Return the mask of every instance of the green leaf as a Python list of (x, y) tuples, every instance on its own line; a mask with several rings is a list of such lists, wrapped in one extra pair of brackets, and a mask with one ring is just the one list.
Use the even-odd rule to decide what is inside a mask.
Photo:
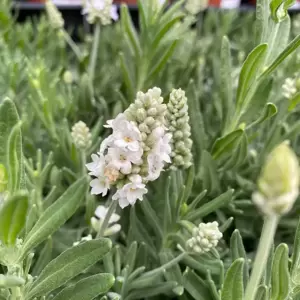
[(121, 7), (121, 21), (124, 32), (128, 37), (131, 43), (131, 45), (134, 50), (136, 59), (138, 59), (141, 54), (141, 50), (137, 33), (136, 34), (136, 30), (132, 22), (128, 9), (127, 5), (122, 4)]
[(123, 53), (121, 53), (119, 54), (120, 60), (120, 64), (125, 86), (128, 93), (128, 96), (131, 102), (134, 96), (134, 90), (133, 86), (134, 86), (132, 77), (130, 73), (131, 73), (127, 64)]
[(267, 44), (261, 44), (254, 49), (248, 56), (243, 65), (242, 68), (239, 79), (239, 83), (237, 91), (237, 110), (238, 112), (246, 110), (248, 103), (245, 102), (248, 91), (253, 84), (256, 79), (258, 74), (262, 67), (264, 62), (264, 58), (268, 47)]
[(220, 193), (221, 189), (220, 184), (217, 168), (216, 162), (213, 159), (211, 155), (208, 151), (204, 150), (202, 151), (201, 160), (201, 166), (200, 173), (203, 184), (203, 189), (209, 191), (209, 194), (216, 194)]
[(148, 80), (152, 80), (165, 66), (166, 64), (173, 54), (177, 45), (178, 40), (176, 40), (172, 42), (161, 55), (161, 57), (158, 61), (152, 68), (149, 75)]
[(52, 300), (91, 300), (98, 296), (98, 295), (106, 293), (110, 289), (114, 283), (114, 276), (110, 274), (98, 274), (86, 278), (77, 282), (77, 283), (72, 285), (65, 288), (58, 294)]
[(244, 295), (243, 284), (243, 273), (244, 259), (242, 258), (238, 258), (240, 259), (235, 260), (228, 270), (226, 274), (226, 275), (223, 287), (221, 293), (221, 300), (243, 300)]
[(166, 283), (162, 283), (154, 284), (148, 288), (139, 289), (132, 292), (125, 299), (130, 300), (141, 299), (141, 294), (144, 299), (160, 295), (165, 295), (171, 293), (173, 289), (174, 289), (178, 286), (178, 282), (164, 282)]
[(290, 112), (294, 110), (294, 109), (300, 102), (300, 92), (299, 92), (293, 96), (289, 101), (290, 104), (289, 105), (288, 109)]
[(212, 150), (212, 155), (214, 159), (217, 159), (221, 157), (225, 154), (229, 153), (238, 146), (244, 133), (244, 130), (240, 129), (238, 129), (228, 134), (223, 137), (217, 139), (213, 145)]
[(230, 43), (227, 37), (225, 36), (224, 36), (222, 41), (221, 56), (221, 93), (223, 105), (222, 104), (223, 122), (224, 126), (227, 122), (229, 117), (232, 110), (233, 100), (233, 95), (232, 72), (232, 66), (230, 48)]
[(86, 177), (84, 176), (71, 185), (58, 200), (47, 209), (41, 216), (35, 225), (26, 237), (22, 248), (22, 252), (21, 257), (24, 257), (30, 250), (34, 248), (42, 242), (52, 234), (70, 218), (74, 214), (81, 202), (85, 194), (87, 189), (86, 182)]
[(28, 208), (28, 193), (25, 191), (20, 191), (6, 200), (0, 208), (0, 239), (3, 243), (11, 245), (14, 244), (16, 239), (23, 228), (25, 224)]
[(259, 286), (257, 290), (256, 296), (255, 300), (269, 300), (268, 294), (269, 296), (268, 287), (264, 285), (263, 286)]
[(5, 167), (8, 173), (8, 189), (11, 193), (17, 190), (21, 187), (23, 188), (26, 186), (24, 185), (25, 175), (23, 165), (22, 146), (20, 126), (18, 113), (14, 104), (11, 100), (5, 99), (0, 106), (0, 163), (4, 164)]
[(233, 193), (234, 189), (231, 189), (216, 198), (207, 203), (203, 205), (199, 208), (191, 212), (186, 215), (186, 219), (190, 221), (194, 221), (207, 215), (222, 207), (227, 206), (232, 200)]
[(272, 22), (272, 25), (269, 31), (269, 38), (267, 42), (269, 46), (269, 50), (267, 56), (268, 58), (265, 65), (269, 65), (285, 48), (288, 44), (289, 41), (291, 24), (290, 17), (287, 15), (281, 23), (279, 24)]
[(289, 261), (288, 252), (289, 250), (287, 244), (280, 244), (276, 249), (275, 254), (273, 260), (272, 268), (271, 285), (271, 295), (270, 300), (282, 300), (287, 298), (289, 294), (290, 288), (290, 284), (289, 265), (288, 267)]
[(300, 45), (300, 35), (298, 35), (294, 40), (290, 42), (288, 46), (284, 49), (274, 61), (263, 73), (260, 77), (262, 78), (265, 77), (269, 76), (289, 55), (297, 49)]
[(260, 124), (276, 115), (278, 111), (276, 105), (272, 103), (267, 103), (264, 107), (263, 112), (262, 112), (260, 117), (246, 128), (247, 129), (251, 128), (253, 126)]
[(159, 44), (164, 37), (172, 28), (176, 24), (180, 21), (179, 20), (183, 18), (184, 14), (180, 14), (180, 15), (175, 16), (170, 19), (164, 24), (160, 28), (155, 37), (151, 47), (153, 48), (151, 49), (157, 49), (159, 45)]
[(61, 286), (100, 260), (111, 248), (112, 244), (109, 239), (98, 239), (85, 242), (70, 248), (65, 251), (49, 263), (30, 287), (25, 299), (27, 300), (46, 295), (50, 292)]
[(257, 0), (256, 3), (256, 38), (257, 44), (259, 43), (263, 43), (267, 42), (268, 37), (267, 33), (268, 29), (268, 21), (270, 13), (269, 6), (269, 1), (267, 0)]
[(238, 230), (235, 230), (232, 235), (230, 241), (230, 248), (232, 261), (234, 261), (239, 258), (243, 258), (244, 260), (244, 266), (243, 273), (244, 285), (245, 287), (248, 280), (249, 275), (248, 260), (247, 256), (243, 243), (242, 238)]
[(273, 20), (277, 23), (283, 21), (286, 17), (288, 14), (288, 8), (290, 8), (295, 2), (295, 0), (272, 0), (270, 3), (271, 16)]
[(200, 300), (210, 300), (211, 296), (208, 288), (206, 282), (202, 279), (193, 271), (188, 268), (187, 268), (183, 275), (184, 283), (184, 287), (189, 294), (195, 299)]
[[(296, 271), (300, 270), (300, 220), (299, 218), (298, 224), (295, 235), (294, 239), (293, 250), (291, 266), (291, 273), (293, 281), (295, 281), (295, 278), (298, 272)], [(298, 281), (297, 284), (300, 285), (300, 281)]]

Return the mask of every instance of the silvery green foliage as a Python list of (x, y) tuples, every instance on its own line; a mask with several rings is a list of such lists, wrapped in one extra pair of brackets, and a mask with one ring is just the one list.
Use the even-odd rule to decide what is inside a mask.
[[(235, 12), (210, 10), (198, 19), (186, 13), (184, 1), (180, 1), (167, 9), (167, 3), (152, 6), (150, 1), (139, 1), (139, 30), (134, 26), (127, 7), (121, 6), (120, 22), (101, 28), (100, 42), (96, 43), (91, 33), (81, 29), (77, 45), (65, 31), (51, 27), (50, 19), (43, 17), (17, 24), (6, 0), (0, 4), (0, 56), (2, 63), (0, 73), (0, 89), (2, 97), (0, 111), (0, 187), (2, 199), (0, 210), (0, 299), (32, 300), (37, 299), (98, 299), (148, 299), (247, 300), (245, 292), (250, 282), (258, 242), (262, 228), (262, 219), (251, 199), (267, 157), (276, 146), (288, 139), (297, 156), (299, 152), (299, 97), (298, 92), (288, 99), (284, 97), (282, 87), (287, 78), (294, 78), (300, 64), (297, 22), (292, 22), (286, 12), (291, 2), (272, 1), (271, 6), (262, 0), (258, 2), (256, 16), (251, 12), (241, 15)], [(169, 170), (162, 172), (157, 180), (147, 185), (148, 193), (143, 201), (114, 213), (121, 218), (115, 222), (108, 222), (102, 235), (101, 229), (111, 202), (112, 192), (104, 197), (90, 195), (85, 165), (92, 153), (97, 153), (108, 132), (102, 128), (107, 120), (114, 119), (134, 102), (136, 93), (142, 91), (137, 100), (147, 94), (148, 89), (158, 85), (163, 93), (158, 97), (150, 97), (154, 104), (161, 97), (165, 100), (158, 104), (164, 107), (173, 88), (180, 87), (186, 92), (190, 120), (193, 158), (194, 163), (186, 170)], [(295, 202), (288, 215), (282, 217), (258, 287), (253, 289), (252, 296), (260, 300), (299, 299), (299, 229), (297, 230), (299, 202)], [(185, 244), (191, 237), (191, 229), (200, 223), (218, 222), (220, 232), (223, 236), (209, 252), (199, 253), (188, 251)], [(90, 129), (92, 144), (82, 152), (75, 144), (71, 134), (73, 125), (81, 119)], [(153, 111), (142, 112), (139, 123), (148, 123)], [(96, 63), (95, 73), (91, 81), (89, 65), (94, 58)], [(104, 206), (105, 215), (96, 211), (98, 205)], [(289, 41), (291, 23), (295, 39)], [(72, 73), (72, 81), (65, 76), (66, 69)], [(254, 21), (256, 29), (255, 38), (252, 31)], [(4, 100), (6, 95), (14, 101)], [(93, 59), (91, 52), (98, 53)]]

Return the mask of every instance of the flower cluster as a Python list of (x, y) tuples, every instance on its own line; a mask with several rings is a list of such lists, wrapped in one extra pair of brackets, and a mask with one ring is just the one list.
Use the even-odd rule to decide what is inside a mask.
[(299, 164), (296, 155), (290, 147), (288, 142), (284, 142), (277, 146), (269, 155), (266, 162), (263, 167), (261, 174), (258, 180), (258, 191), (254, 193), (252, 197), (253, 201), (265, 215), (281, 215), (290, 211), (299, 194)]
[(185, 6), (186, 11), (190, 14), (192, 15), (196, 15), (200, 12), (206, 9), (207, 8), (209, 3), (208, 0), (187, 0)]
[(296, 82), (297, 81), (293, 78), (286, 78), (284, 84), (282, 86), (282, 93), (285, 98), (290, 99), (297, 93)]
[(154, 88), (145, 93), (139, 92), (135, 101), (125, 112), (120, 114), (113, 120), (108, 121), (106, 127), (112, 129), (112, 134), (102, 142), (98, 154), (92, 154), (93, 163), (86, 164), (90, 174), (95, 177), (90, 184), (92, 188), (91, 193), (105, 196), (110, 188), (114, 186), (117, 190), (112, 199), (117, 200), (122, 208), (135, 204), (136, 200), (143, 200), (143, 195), (147, 193), (146, 183), (157, 179), (164, 168), (165, 164), (171, 163), (171, 145), (170, 147), (171, 134), (167, 133), (165, 123), (166, 106), (163, 102), (160, 88)]
[(177, 167), (188, 168), (192, 163), (192, 152), (191, 154), (192, 140), (190, 139), (191, 133), (191, 128), (189, 124), (189, 118), (188, 111), (187, 98), (184, 91), (180, 89), (176, 90), (174, 89), (170, 95), (170, 99), (167, 108), (166, 121), (167, 119), (167, 126), (169, 130), (172, 135), (171, 143), (172, 151), (171, 155), (173, 163), (172, 167), (177, 168)]
[(51, 0), (47, 0), (45, 4), (46, 11), (50, 22), (52, 27), (55, 29), (62, 29), (64, 26), (64, 20), (61, 14), (55, 5)]
[(71, 133), (74, 143), (78, 149), (83, 150), (84, 150), (88, 149), (91, 145), (92, 141), (91, 140), (91, 135), (90, 130), (84, 122), (80, 121), (79, 120), (72, 128), (72, 133)]
[[(96, 208), (95, 213), (95, 217), (91, 217), (91, 224), (93, 228), (96, 232), (99, 232), (101, 228), (108, 211), (108, 208), (102, 205), (100, 205)], [(120, 217), (118, 214), (114, 213), (110, 216), (110, 218), (108, 222), (109, 227), (105, 229), (104, 234), (104, 236), (109, 236), (114, 234), (120, 231), (121, 229), (121, 225), (115, 223), (119, 221)]]
[(112, 20), (117, 21), (119, 17), (117, 11), (117, 6), (112, 4), (113, 0), (84, 0), (83, 5), (83, 9), (82, 13), (87, 16), (87, 20), (90, 24), (94, 24), (98, 21), (103, 25), (107, 25), (111, 24)]
[(202, 253), (209, 252), (211, 249), (216, 247), (219, 241), (222, 237), (223, 236), (218, 227), (218, 222), (214, 221), (215, 222), (204, 223), (200, 223), (198, 227), (194, 227), (192, 231), (192, 233), (193, 237), (188, 240), (187, 239), (186, 246), (188, 251), (191, 251), (197, 253)]

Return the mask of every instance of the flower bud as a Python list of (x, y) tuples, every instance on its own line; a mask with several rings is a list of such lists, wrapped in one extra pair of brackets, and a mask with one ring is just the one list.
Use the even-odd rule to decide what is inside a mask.
[(51, 26), (55, 29), (62, 29), (64, 26), (64, 20), (60, 12), (55, 5), (56, 4), (53, 4), (51, 0), (47, 0), (45, 6), (46, 10)]
[(63, 79), (65, 83), (70, 84), (73, 82), (73, 76), (71, 72), (69, 71), (65, 71), (63, 75)]
[(200, 253), (209, 252), (211, 249), (216, 247), (219, 241), (222, 237), (223, 236), (218, 227), (218, 223), (216, 222), (210, 222), (208, 223), (200, 223), (198, 227), (194, 227), (192, 231), (192, 233), (193, 237), (188, 240), (187, 239), (186, 246), (188, 251), (191, 251), (196, 253)]
[(91, 134), (89, 129), (84, 122), (80, 121), (79, 120), (72, 128), (72, 132), (71, 134), (73, 138), (75, 146), (80, 149), (82, 150), (85, 150), (90, 147), (92, 142), (91, 139)]
[(270, 153), (262, 169), (258, 182), (258, 191), (253, 194), (253, 201), (265, 215), (281, 215), (289, 212), (293, 205), (299, 194), (299, 165), (297, 157), (287, 142), (283, 142)]
[[(173, 90), (170, 95), (170, 99), (167, 108), (166, 120), (167, 126), (172, 134), (171, 145), (173, 155), (172, 168), (188, 168), (191, 164), (192, 157), (191, 153), (192, 141), (188, 138), (191, 134), (191, 129), (189, 123), (189, 117), (188, 112), (187, 99), (183, 90), (179, 89), (177, 90)], [(178, 107), (180, 110), (179, 112)]]

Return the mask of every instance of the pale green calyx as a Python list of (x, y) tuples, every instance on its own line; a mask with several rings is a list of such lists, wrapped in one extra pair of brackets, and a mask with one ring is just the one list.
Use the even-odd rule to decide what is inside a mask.
[(72, 132), (71, 134), (73, 138), (74, 143), (78, 149), (83, 150), (85, 150), (90, 147), (92, 142), (91, 139), (91, 135), (90, 130), (84, 122), (80, 121), (79, 120), (72, 128)]
[(64, 20), (61, 13), (60, 12), (55, 5), (51, 0), (47, 0), (45, 4), (46, 11), (51, 25), (54, 29), (62, 29), (64, 26)]
[(208, 252), (217, 246), (217, 245), (219, 241), (222, 237), (223, 236), (218, 227), (218, 222), (214, 221), (215, 222), (204, 223), (200, 223), (198, 227), (194, 227), (192, 231), (192, 233), (193, 237), (188, 240), (187, 240), (186, 244), (187, 250), (192, 252), (199, 253), (203, 253)]
[(253, 194), (253, 201), (265, 215), (281, 215), (289, 212), (293, 205), (299, 194), (299, 164), (296, 155), (290, 147), (288, 142), (283, 142), (274, 149), (269, 155), (264, 165), (258, 180), (258, 191)]
[(192, 154), (191, 150), (192, 146), (192, 140), (190, 139), (191, 133), (191, 128), (189, 124), (189, 116), (188, 111), (187, 98), (184, 91), (180, 89), (174, 89), (170, 95), (170, 99), (167, 108), (167, 112), (166, 116), (167, 124), (169, 131), (172, 135), (171, 142), (172, 151), (171, 155), (172, 159), (172, 168), (187, 168), (191, 166), (192, 162)]

